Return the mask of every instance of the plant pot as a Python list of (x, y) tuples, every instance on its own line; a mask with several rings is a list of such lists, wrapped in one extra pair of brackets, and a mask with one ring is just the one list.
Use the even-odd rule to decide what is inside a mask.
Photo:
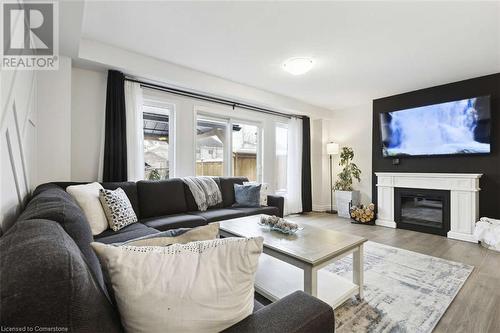
[(359, 205), (360, 201), (360, 191), (337, 191), (336, 189), (335, 193), (336, 205), (339, 217), (350, 218), (350, 202), (353, 205)]

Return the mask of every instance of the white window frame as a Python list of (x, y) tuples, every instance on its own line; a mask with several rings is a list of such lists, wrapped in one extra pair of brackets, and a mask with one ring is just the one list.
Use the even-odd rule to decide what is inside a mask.
[(151, 89), (143, 89), (143, 105), (146, 106), (159, 108), (168, 110), (168, 114), (164, 112), (164, 115), (169, 115), (169, 151), (168, 155), (169, 163), (169, 178), (175, 178), (176, 174), (175, 152), (176, 150), (176, 133), (175, 129), (176, 117), (176, 103), (167, 96), (162, 96), (163, 93), (149, 90)]

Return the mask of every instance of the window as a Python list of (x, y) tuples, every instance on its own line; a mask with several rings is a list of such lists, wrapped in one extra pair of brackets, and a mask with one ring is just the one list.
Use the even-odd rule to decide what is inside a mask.
[(261, 134), (260, 124), (239, 120), (202, 114), (197, 115), (196, 142), (196, 176), (226, 176), (230, 175), (235, 176), (245, 177), (252, 181), (258, 181), (261, 177), (261, 160), (260, 156)]
[(152, 180), (162, 180), (171, 177), (170, 163), (172, 154), (171, 147), (172, 136), (171, 129), (171, 122), (173, 111), (173, 106), (163, 105), (156, 103), (145, 101), (143, 111), (144, 155), (145, 179)]
[(258, 176), (258, 161), (259, 133), (259, 126), (240, 123), (232, 123), (232, 175), (245, 177), (252, 181), (256, 181)]
[(276, 151), (275, 168), (276, 190), (278, 192), (286, 192), (287, 186), (287, 166), (288, 144), (288, 128), (286, 124), (277, 123), (276, 128)]
[(228, 123), (226, 120), (221, 120), (199, 116), (197, 120), (196, 137), (196, 176), (223, 176), (226, 174), (225, 170), (226, 166), (225, 149), (226, 144)]

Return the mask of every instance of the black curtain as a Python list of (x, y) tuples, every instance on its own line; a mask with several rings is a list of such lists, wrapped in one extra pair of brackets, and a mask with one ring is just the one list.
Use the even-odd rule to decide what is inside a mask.
[(311, 174), (311, 147), (310, 124), (310, 118), (305, 116), (302, 118), (303, 126), (303, 137), (302, 160), (302, 208), (303, 212), (312, 212), (312, 197)]
[(127, 181), (127, 156), (126, 133), (126, 124), (125, 95), (124, 88), (125, 78), (124, 74), (118, 71), (108, 70), (106, 102), (105, 127), (104, 157), (103, 170), (103, 182), (116, 182)]

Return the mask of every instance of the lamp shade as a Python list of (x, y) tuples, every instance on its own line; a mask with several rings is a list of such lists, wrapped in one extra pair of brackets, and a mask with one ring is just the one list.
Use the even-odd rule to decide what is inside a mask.
[(339, 144), (331, 142), (332, 143), (327, 143), (326, 148), (328, 156), (329, 155), (337, 155), (339, 152)]

